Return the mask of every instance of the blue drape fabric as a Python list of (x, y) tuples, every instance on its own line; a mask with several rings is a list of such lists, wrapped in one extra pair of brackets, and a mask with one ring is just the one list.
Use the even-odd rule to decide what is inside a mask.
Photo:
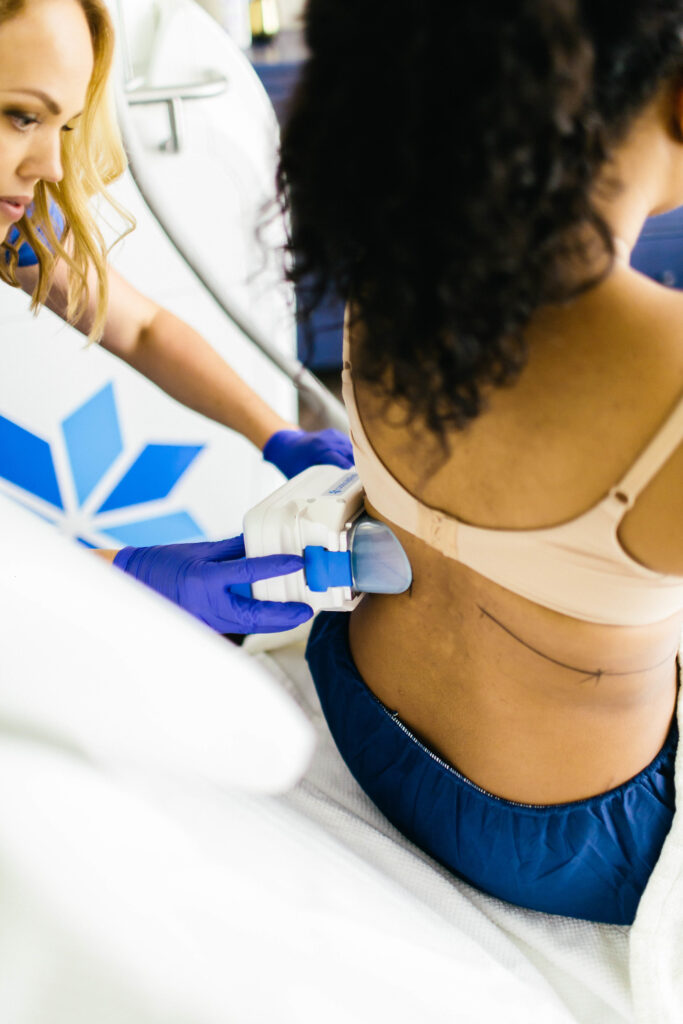
[(619, 787), (589, 799), (563, 804), (538, 806), (513, 803), (482, 790), (426, 747), (367, 687), (354, 665), (348, 641), (348, 614), (335, 612), (319, 613), (308, 641), (307, 658), (332, 736), (351, 773), (378, 808), (408, 838), (459, 877), (483, 891), (508, 902), (537, 911), (619, 925), (632, 924), (639, 901), (672, 823), (674, 812), (674, 764), (678, 735), (675, 719), (663, 749), (645, 769)]

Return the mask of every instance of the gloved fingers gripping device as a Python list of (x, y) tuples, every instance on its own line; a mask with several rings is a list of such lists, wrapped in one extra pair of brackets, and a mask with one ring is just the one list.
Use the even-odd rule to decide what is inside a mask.
[(412, 581), (411, 567), (400, 543), (387, 525), (371, 518), (364, 511), (362, 486), (356, 470), (340, 470), (338, 466), (320, 465), (304, 470), (247, 512), (244, 521), (245, 550), (248, 557), (285, 553), (302, 555), (304, 562), (304, 570), (287, 575), (254, 582), (251, 588), (253, 597), (260, 600), (305, 602), (315, 610), (350, 610), (358, 604), (364, 593), (398, 594), (408, 589)]

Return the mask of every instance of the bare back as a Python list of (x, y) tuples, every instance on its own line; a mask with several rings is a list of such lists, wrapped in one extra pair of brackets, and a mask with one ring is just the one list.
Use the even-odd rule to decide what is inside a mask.
[[(397, 531), (414, 569), (414, 587), (402, 597), (367, 597), (353, 614), (350, 633), (353, 657), (368, 686), (438, 753), (481, 787), (513, 801), (544, 804), (584, 798), (619, 785), (645, 767), (661, 748), (670, 725), (676, 694), (676, 659), (682, 617), (645, 627), (599, 626), (564, 616), (515, 595), (401, 530)], [(382, 403), (366, 386), (355, 384), (359, 411), (372, 446), (392, 474), (422, 501), (470, 524), (495, 529), (533, 529), (568, 522), (600, 501), (654, 435), (683, 391), (683, 296), (664, 289), (626, 267), (618, 267), (604, 283), (570, 305), (539, 311), (528, 329), (529, 363), (515, 385), (492, 393), (488, 410), (462, 432), (452, 435), (449, 457), (442, 461), (432, 439), (399, 426), (400, 416), (381, 418)], [(631, 556), (656, 571), (683, 575), (683, 444), (643, 492), (622, 523), (618, 539)]]

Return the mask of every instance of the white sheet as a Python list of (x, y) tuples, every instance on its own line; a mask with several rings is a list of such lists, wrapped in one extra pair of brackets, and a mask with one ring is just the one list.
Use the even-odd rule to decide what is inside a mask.
[(282, 1024), (416, 1024), (681, 1024), (681, 825), (677, 819), (632, 929), (598, 925), (523, 911), (499, 902), (454, 879), (396, 832), (360, 791), (334, 750), (299, 645), (257, 658), (302, 707), (318, 732), (319, 744), (308, 773), (292, 791), (279, 797), (235, 791), (157, 761), (119, 766), (61, 747), (55, 738), (0, 719), (0, 1017), (9, 1024), (257, 1024), (272, 1020)]
[[(463, 929), (417, 898), (297, 806), (297, 801), (221, 790), (217, 786), (132, 769), (117, 777), (44, 741), (5, 730), (0, 737), (0, 938), (0, 1019), (8, 1024), (258, 1024), (363, 1024), (428, 1022), (432, 1024), (568, 1024), (572, 1019), (533, 964), (504, 933), (460, 900)], [(414, 870), (413, 857), (408, 852), (402, 867)]]
[[(642, 898), (631, 933), (630, 973), (637, 1024), (680, 1024), (683, 1020), (683, 814), (683, 743), (679, 742), (675, 768), (677, 813), (657, 864)], [(683, 728), (683, 696), (679, 695), (678, 712), (679, 735)], [(679, 654), (679, 663), (683, 663), (683, 645)]]

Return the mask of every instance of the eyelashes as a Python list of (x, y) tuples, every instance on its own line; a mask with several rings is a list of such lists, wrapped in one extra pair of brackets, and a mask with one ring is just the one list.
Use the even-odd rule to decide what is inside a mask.
[(29, 129), (31, 125), (40, 123), (38, 118), (18, 110), (9, 109), (4, 111), (5, 115), (17, 130), (24, 132)]
[[(33, 115), (17, 110), (10, 109), (3, 112), (17, 130), (21, 132), (26, 132), (34, 125), (38, 125), (43, 124), (41, 120)], [(61, 127), (61, 132), (70, 132), (74, 131), (74, 126), (66, 124)]]

